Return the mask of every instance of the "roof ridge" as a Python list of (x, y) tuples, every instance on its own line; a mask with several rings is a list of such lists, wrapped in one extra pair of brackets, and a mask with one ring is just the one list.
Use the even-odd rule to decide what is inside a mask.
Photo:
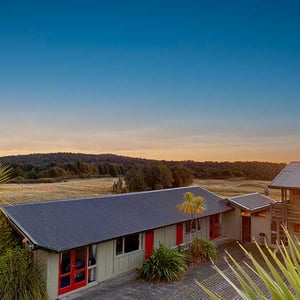
[(265, 196), (258, 192), (254, 192), (252, 193), (243, 194), (239, 195), (226, 198), (228, 199), (232, 199), (240, 197), (252, 195), (259, 194), (263, 196)]

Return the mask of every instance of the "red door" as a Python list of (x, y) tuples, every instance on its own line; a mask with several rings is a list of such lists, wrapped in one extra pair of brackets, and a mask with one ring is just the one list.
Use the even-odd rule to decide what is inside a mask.
[(210, 218), (210, 240), (216, 239), (216, 238), (220, 236), (219, 223), (219, 214), (215, 214), (217, 215), (211, 215)]
[(86, 275), (87, 277), (87, 247), (78, 248), (71, 250), (65, 251), (60, 254), (59, 269), (59, 281), (58, 286), (59, 284), (58, 294), (60, 295), (66, 293), (84, 286), (87, 284)]
[(176, 245), (178, 245), (182, 244), (183, 240), (183, 223), (178, 223), (176, 227)]
[(145, 259), (148, 259), (151, 255), (153, 251), (154, 239), (154, 233), (152, 229), (151, 231), (147, 231), (145, 235)]

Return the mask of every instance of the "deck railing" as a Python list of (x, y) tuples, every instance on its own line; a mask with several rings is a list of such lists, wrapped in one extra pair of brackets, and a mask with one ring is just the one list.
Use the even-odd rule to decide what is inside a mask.
[(272, 215), (272, 219), (280, 220), (284, 219), (288, 222), (293, 222), (298, 221), (299, 223), (300, 217), (300, 206), (293, 205), (288, 203), (277, 202), (277, 203), (272, 204), (271, 209)]

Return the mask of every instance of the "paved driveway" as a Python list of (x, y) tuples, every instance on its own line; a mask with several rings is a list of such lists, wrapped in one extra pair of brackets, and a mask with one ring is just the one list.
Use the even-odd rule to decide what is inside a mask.
[[(196, 266), (192, 266), (181, 282), (167, 284), (157, 283), (159, 284), (147, 283), (136, 279), (136, 273), (132, 272), (101, 283), (94, 287), (87, 289), (64, 298), (64, 300), (119, 300), (137, 300), (141, 299), (148, 300), (161, 300), (202, 299), (211, 299), (196, 285), (195, 280), (203, 283), (212, 290), (219, 294), (224, 299), (240, 299), (236, 293), (222, 277), (211, 267), (211, 263), (207, 262)], [(234, 278), (223, 258), (225, 249), (229, 251), (237, 260), (241, 262), (246, 259), (239, 246), (234, 242), (230, 242), (219, 246), (219, 250), (218, 259), (216, 263), (226, 274), (234, 280)], [(253, 245), (248, 245), (253, 253), (258, 253)], [(258, 283), (260, 278), (254, 278)]]

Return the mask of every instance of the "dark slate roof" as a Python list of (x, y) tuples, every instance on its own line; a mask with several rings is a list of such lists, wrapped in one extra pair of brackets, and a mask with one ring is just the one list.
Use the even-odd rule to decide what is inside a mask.
[(291, 162), (277, 175), (269, 185), (269, 188), (285, 188), (296, 189), (300, 189), (300, 162)]
[(93, 198), (40, 202), (19, 204), (12, 206), (1, 206), (2, 209), (9, 219), (34, 244), (39, 247), (56, 251), (60, 251), (112, 239), (129, 234), (165, 226), (188, 220), (189, 216), (176, 210), (176, 205), (183, 202), (185, 192), (189, 191), (198, 196), (205, 197), (207, 210), (200, 216), (206, 216), (224, 212), (230, 210), (222, 198), (206, 190), (199, 187), (185, 187), (172, 189), (116, 195), (101, 196)]
[(271, 204), (276, 202), (276, 201), (268, 197), (258, 193), (254, 193), (250, 194), (247, 194), (228, 198), (229, 202), (238, 207), (246, 211), (253, 212), (264, 210), (269, 208)]

